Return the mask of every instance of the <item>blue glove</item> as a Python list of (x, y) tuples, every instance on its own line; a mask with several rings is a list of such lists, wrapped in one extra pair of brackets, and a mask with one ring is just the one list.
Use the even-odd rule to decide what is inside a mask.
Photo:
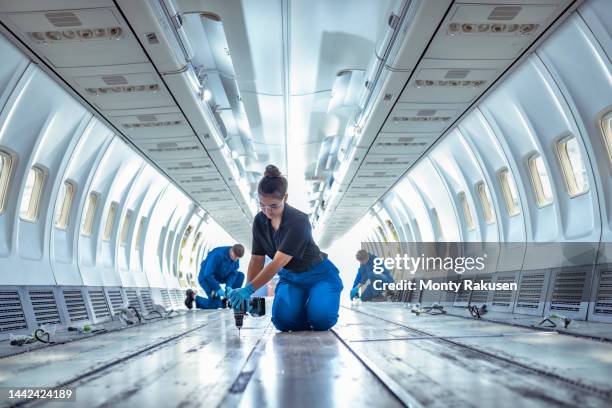
[(216, 293), (219, 298), (224, 297), (226, 296), (226, 292), (223, 288), (219, 288), (216, 292)]
[(229, 297), (231, 293), (234, 289), (230, 287), (227, 287), (226, 285), (225, 292), (225, 297), (228, 298), (229, 298)]
[(350, 292), (350, 298), (352, 301), (355, 297), (359, 297), (359, 293), (358, 295), (359, 288), (358, 287), (354, 287)]
[(248, 306), (248, 301), (254, 292), (254, 288), (252, 284), (248, 283), (245, 287), (238, 289), (233, 289), (230, 294), (228, 299), (230, 304), (233, 309), (239, 309), (243, 301), (247, 301)]

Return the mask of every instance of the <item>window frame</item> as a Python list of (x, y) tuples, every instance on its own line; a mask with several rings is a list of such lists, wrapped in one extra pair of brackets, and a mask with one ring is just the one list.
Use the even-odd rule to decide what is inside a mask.
[[(536, 199), (536, 203), (539, 208), (544, 208), (553, 204), (555, 200), (554, 194), (548, 170), (540, 153), (534, 153), (529, 156), (527, 160), (529, 173), (534, 194)], [(542, 177), (536, 163), (539, 158), (547, 174), (547, 179), (551, 192), (551, 196), (550, 201), (546, 201), (546, 198), (542, 181)]]
[(6, 203), (8, 199), (8, 193), (14, 166), (15, 160), (12, 154), (5, 150), (0, 150), (0, 158), (2, 158), (2, 162), (0, 165), (0, 215), (6, 211)]
[(483, 217), (486, 224), (495, 224), (496, 220), (495, 212), (494, 212), (492, 199), (488, 188), (484, 180), (477, 182), (476, 185), (476, 191), (480, 200), (481, 205), (483, 210)]
[(467, 200), (466, 192), (462, 191), (458, 193), (458, 198), (460, 202), (463, 212), (466, 228), (467, 226), (467, 231), (472, 231), (476, 229), (476, 225), (475, 225), (469, 204)]
[[(61, 201), (61, 207), (59, 211), (59, 217), (54, 213), (55, 218), (54, 225), (55, 229), (64, 230), (68, 229), (70, 222), (70, 213), (72, 209), (72, 206), (77, 189), (77, 186), (75, 182), (67, 178), (62, 184), (64, 188), (64, 195)], [(60, 192), (62, 191), (60, 186)]]
[(104, 227), (102, 239), (105, 242), (110, 242), (112, 238), (112, 231), (113, 231), (117, 214), (117, 210), (119, 206), (119, 202), (114, 201), (110, 203)]
[[(571, 199), (587, 193), (590, 189), (590, 188), (583, 156), (582, 152), (580, 150), (580, 146), (576, 137), (572, 135), (568, 135), (558, 140), (555, 146), (555, 148), (564, 179), (566, 190)], [(576, 147), (579, 155), (579, 160), (584, 170), (584, 189), (580, 190), (578, 183), (575, 166), (576, 162), (575, 158), (571, 158), (569, 153), (567, 144), (573, 141), (576, 143)]]
[(34, 172), (34, 180), (31, 191), (29, 193), (27, 209), (23, 215), (23, 208), (26, 197), (26, 190), (24, 189), (19, 211), (19, 219), (25, 222), (37, 223), (40, 213), (40, 204), (44, 189), (44, 185), (47, 177), (47, 173), (46, 169), (39, 165), (33, 165), (28, 172), (26, 178), (26, 187), (31, 174)]
[(92, 191), (88, 194), (81, 222), (80, 231), (81, 235), (88, 237), (92, 236), (93, 231), (93, 227), (97, 210), (98, 201), (100, 197), (99, 193)]
[[(508, 216), (513, 217), (518, 215), (521, 213), (520, 198), (515, 180), (512, 172), (508, 168), (504, 167), (497, 172), (498, 180), (499, 180)], [(516, 194), (516, 206), (515, 203), (513, 190)]]
[[(432, 227), (434, 232), (434, 236), (435, 242), (445, 242), (445, 235), (442, 229), (442, 226), (438, 211), (435, 207), (431, 207), (429, 213), (432, 214), (431, 217), (433, 221), (432, 223)], [(437, 232), (439, 235), (439, 237), (437, 237)]]
[(603, 142), (606, 148), (608, 155), (610, 169), (612, 172), (612, 110), (609, 110), (603, 114), (600, 121), (600, 127), (602, 135)]
[(148, 220), (148, 218), (144, 216), (141, 216), (140, 219), (138, 226), (137, 235), (136, 233), (135, 250), (137, 251), (141, 251), (143, 247), (144, 236), (143, 231)]
[(131, 210), (127, 210), (124, 217), (120, 232), (119, 239), (119, 245), (122, 247), (126, 247), (128, 242), (129, 229), (133, 215), (133, 211)]

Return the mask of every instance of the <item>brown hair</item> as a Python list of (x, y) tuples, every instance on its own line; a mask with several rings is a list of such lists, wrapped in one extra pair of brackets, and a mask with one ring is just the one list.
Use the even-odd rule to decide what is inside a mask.
[(276, 166), (272, 165), (268, 165), (265, 170), (264, 175), (258, 185), (258, 194), (266, 196), (273, 196), (276, 198), (283, 198), (287, 192), (288, 184), (287, 180)]
[(364, 261), (368, 259), (369, 257), (369, 255), (366, 250), (362, 249), (356, 253), (356, 259), (359, 261)]
[(240, 244), (234, 244), (231, 249), (236, 257), (241, 258), (244, 254), (244, 246)]

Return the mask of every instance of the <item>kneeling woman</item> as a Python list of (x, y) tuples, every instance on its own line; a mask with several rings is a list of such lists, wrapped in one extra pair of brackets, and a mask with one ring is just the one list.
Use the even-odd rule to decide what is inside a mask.
[[(247, 285), (243, 288), (231, 292), (229, 299), (231, 305), (236, 308), (242, 300), (248, 300), (255, 290), (264, 285), (278, 273), (280, 278), (276, 288), (272, 311), (272, 321), (276, 328), (281, 331), (316, 330), (328, 330), (337, 322), (340, 296), (343, 287), (338, 270), (313, 241), (311, 225), (306, 214), (286, 204), (288, 183), (276, 166), (268, 165), (258, 187), (258, 192), (261, 210), (254, 219), (253, 228), (252, 256), (248, 267), (247, 278)], [(265, 255), (273, 260), (264, 266)]]

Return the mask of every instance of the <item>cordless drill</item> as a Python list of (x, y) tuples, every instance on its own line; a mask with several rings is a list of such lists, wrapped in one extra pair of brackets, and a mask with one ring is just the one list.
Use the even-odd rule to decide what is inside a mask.
[[(248, 302), (248, 308), (246, 299), (242, 301), (239, 308), (234, 309), (234, 314), (235, 324), (239, 331), (239, 334), (243, 324), (244, 317), (247, 313), (247, 312), (253, 316), (264, 316), (266, 312), (265, 307), (265, 298), (261, 297), (252, 297)], [(228, 305), (227, 299), (222, 299), (222, 307), (227, 309)]]

